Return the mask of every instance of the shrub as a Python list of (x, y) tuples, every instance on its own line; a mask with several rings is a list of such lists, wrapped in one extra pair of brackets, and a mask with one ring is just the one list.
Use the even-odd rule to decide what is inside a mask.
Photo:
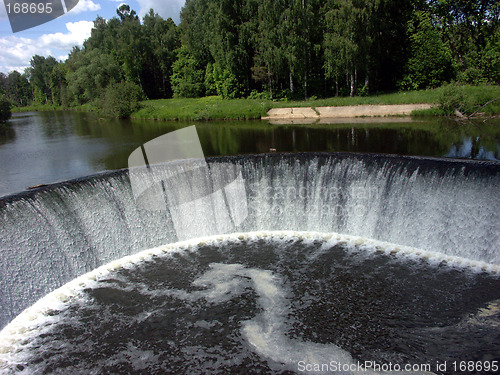
[(100, 107), (103, 113), (109, 116), (121, 118), (128, 118), (134, 112), (140, 109), (140, 101), (145, 99), (144, 95), (140, 87), (136, 84), (132, 82), (123, 81), (121, 82), (112, 84), (107, 87), (103, 96)]
[(241, 97), (243, 93), (243, 89), (237, 79), (235, 74), (228, 69), (223, 69), (216, 63), (214, 64), (208, 64), (205, 74), (205, 80), (204, 82), (206, 90), (206, 94), (211, 95), (218, 95), (225, 99), (233, 99)]
[(268, 91), (260, 92), (256, 91), (258, 90), (252, 90), (249, 96), (248, 95), (248, 99), (253, 99), (266, 100), (270, 100), (270, 94)]
[[(445, 114), (453, 114), (457, 110), (466, 115), (471, 115), (479, 110), (485, 113), (494, 114), (498, 113), (498, 103), (500, 103), (500, 98), (498, 101), (499, 94), (498, 90), (493, 86), (483, 85), (475, 86), (466, 85), (462, 86), (452, 83), (443, 86), (441, 89), (442, 90), (438, 100), (439, 106)], [(492, 103), (483, 108), (488, 102)]]
[(439, 107), (447, 114), (454, 114), (455, 110), (462, 111), (464, 106), (465, 98), (463, 87), (459, 86), (453, 82), (449, 84), (443, 85), (443, 89), (438, 101), (439, 103)]
[(0, 97), (0, 122), (4, 122), (11, 118), (11, 110), (12, 104), (7, 98), (5, 95), (1, 94)]

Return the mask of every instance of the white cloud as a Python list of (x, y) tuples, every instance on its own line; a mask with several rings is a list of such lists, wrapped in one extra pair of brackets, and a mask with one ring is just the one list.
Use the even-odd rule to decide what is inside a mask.
[(90, 21), (66, 22), (67, 33), (61, 33), (45, 34), (35, 39), (11, 36), (0, 38), (0, 49), (2, 53), (0, 56), (0, 71), (6, 73), (13, 70), (23, 71), (28, 66), (32, 56), (37, 54), (43, 56), (58, 55), (58, 58), (65, 58), (73, 46), (82, 45), (85, 39), (89, 37), (94, 23)]
[(87, 11), (96, 11), (101, 9), (101, 5), (95, 3), (91, 0), (79, 0), (78, 4), (67, 14), (76, 14)]
[(140, 6), (139, 15), (141, 19), (148, 13), (151, 8), (157, 13), (161, 16), (166, 19), (170, 17), (177, 23), (179, 22), (179, 16), (181, 8), (185, 5), (185, 0), (137, 0)]
[(43, 35), (38, 38), (42, 45), (57, 49), (70, 49), (76, 45), (81, 45), (85, 39), (89, 37), (94, 23), (91, 21), (80, 21), (76, 22), (70, 22), (65, 24), (69, 32), (64, 34), (60, 33), (47, 34)]

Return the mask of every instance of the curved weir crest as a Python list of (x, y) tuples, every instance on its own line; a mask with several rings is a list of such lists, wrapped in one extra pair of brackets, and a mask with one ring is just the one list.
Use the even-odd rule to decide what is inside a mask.
[[(175, 186), (184, 186), (171, 171), (172, 165), (158, 166), (155, 173), (170, 175), (166, 195), (179, 203), (176, 209), (151, 210), (138, 207), (131, 188), (128, 171), (120, 171), (54, 185), (0, 200), (0, 241), (1, 245), (0, 327), (4, 326), (24, 309), (54, 289), (102, 265), (146, 249), (177, 241), (228, 232), (243, 232), (279, 230), (333, 232), (390, 242), (468, 260), (500, 265), (499, 243), (500, 203), (500, 165), (492, 163), (462, 162), (433, 159), (341, 154), (292, 154), (288, 155), (233, 157), (207, 159), (209, 168), (191, 177), (200, 197), (208, 195), (227, 181), (227, 169), (238, 167), (244, 182), (247, 216), (242, 222), (232, 221), (233, 228), (222, 225), (218, 217), (219, 207), (242, 198), (226, 193), (224, 200), (214, 199), (211, 208), (183, 204), (182, 192), (174, 192)], [(195, 222), (179, 220), (188, 217), (197, 218)], [(238, 217), (231, 210), (229, 217)]]

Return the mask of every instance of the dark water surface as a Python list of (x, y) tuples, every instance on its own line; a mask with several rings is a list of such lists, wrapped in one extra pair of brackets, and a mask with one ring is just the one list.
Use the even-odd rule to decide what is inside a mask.
[(500, 120), (459, 123), (451, 120), (431, 118), (421, 119), (396, 118), (354, 119), (347, 123), (302, 125), (296, 124), (273, 125), (266, 121), (161, 122), (155, 121), (125, 120), (101, 120), (94, 114), (70, 112), (15, 113), (9, 129), (0, 131), (0, 196), (19, 192), (31, 186), (75, 178), (105, 170), (126, 168), (129, 154), (142, 144), (161, 135), (186, 126), (196, 125), (205, 156), (267, 153), (271, 147), (279, 152), (340, 151), (466, 158), (489, 160), (500, 160)]
[[(297, 233), (297, 237), (275, 234), (271, 237), (259, 235), (250, 239), (233, 237), (207, 244), (203, 243), (183, 251), (160, 252), (99, 276), (96, 281), (82, 282), (82, 289), (60, 310), (55, 308), (48, 313), (47, 322), (30, 332), (31, 337), (19, 346), (27, 352), (20, 369), (33, 373), (70, 374), (96, 373), (157, 374), (289, 374), (303, 372), (306, 363), (335, 364), (359, 363), (369, 371), (359, 373), (373, 374), (368, 366), (372, 363), (391, 363), (395, 366), (427, 366), (427, 370), (437, 374), (456, 374), (451, 364), (466, 360), (484, 364), (497, 359), (500, 352), (498, 314), (500, 279), (496, 276), (429, 261), (414, 254), (400, 255), (384, 248), (375, 252), (369, 244), (351, 245), (337, 241), (306, 238)], [(319, 373), (343, 373), (330, 368)], [(469, 374), (488, 374), (488, 371), (468, 371)], [(436, 364), (446, 362), (449, 368), (437, 368)]]

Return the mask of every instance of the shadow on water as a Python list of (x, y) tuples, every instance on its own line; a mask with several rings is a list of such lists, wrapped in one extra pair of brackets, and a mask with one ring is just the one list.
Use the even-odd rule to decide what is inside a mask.
[(14, 140), (16, 135), (14, 129), (9, 125), (0, 123), (0, 145), (8, 143), (13, 141)]

